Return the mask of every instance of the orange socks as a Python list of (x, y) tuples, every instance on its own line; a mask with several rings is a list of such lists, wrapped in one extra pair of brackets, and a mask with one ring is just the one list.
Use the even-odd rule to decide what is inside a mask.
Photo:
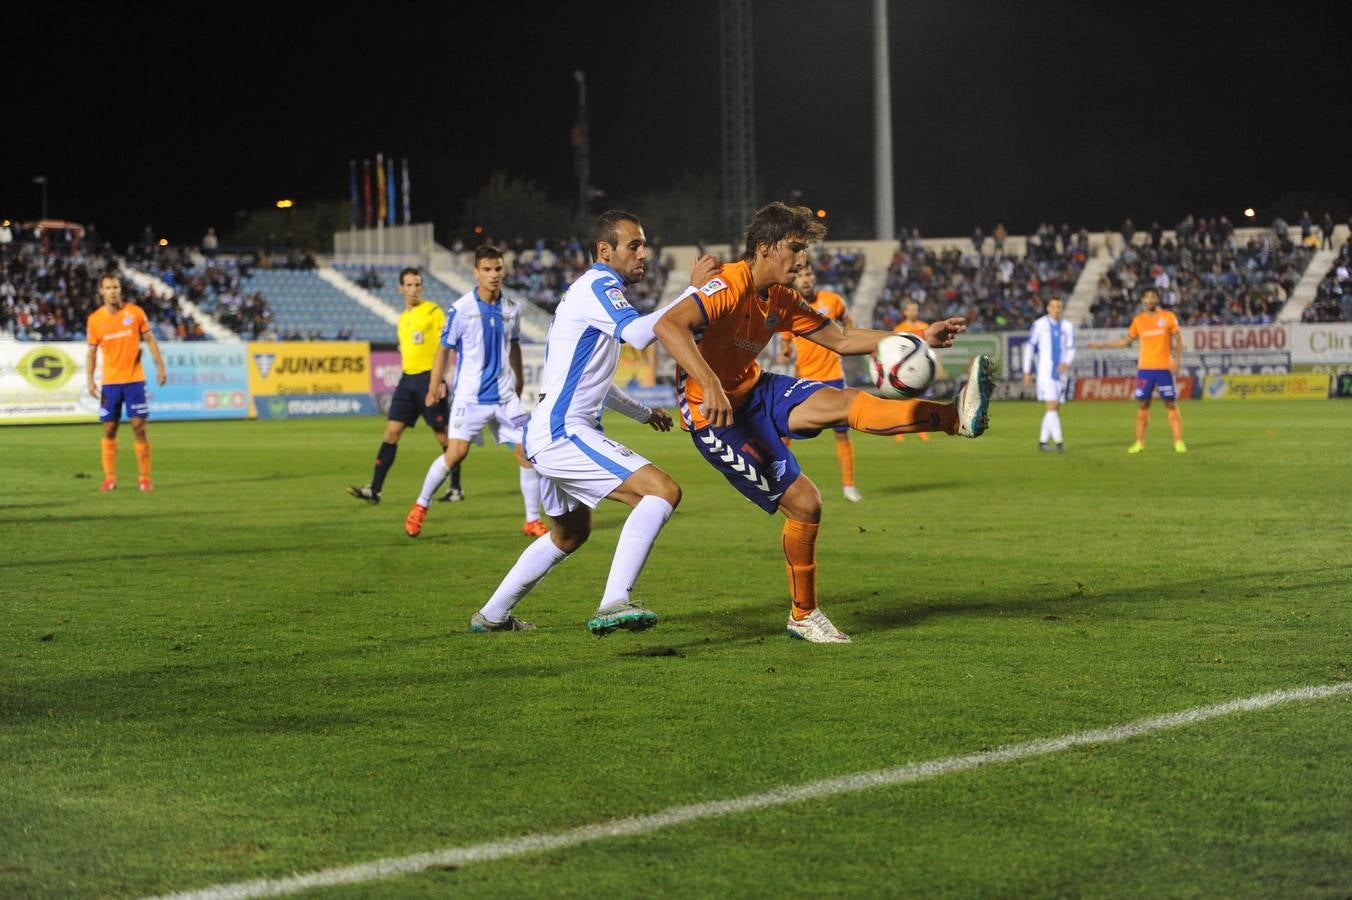
[(1179, 411), (1176, 407), (1167, 409), (1168, 418), (1172, 430), (1174, 441), (1182, 440), (1182, 433), (1181, 416)]
[(102, 465), (105, 479), (116, 479), (117, 438), (102, 437), (101, 442)]
[(800, 620), (811, 614), (817, 607), (815, 546), (819, 524), (801, 522), (790, 519), (785, 522), (782, 533), (782, 544), (791, 593), (793, 619)]
[(134, 443), (135, 453), (138, 461), (139, 475), (140, 479), (148, 479), (150, 476), (150, 459), (151, 455), (149, 441), (137, 441)]
[(1137, 413), (1136, 430), (1136, 438), (1137, 442), (1143, 442), (1144, 440), (1149, 418), (1149, 411), (1146, 409), (1138, 409)]
[(860, 391), (851, 404), (848, 415), (848, 423), (852, 429), (874, 434), (897, 434), (911, 432), (942, 431), (955, 435), (958, 425), (956, 410), (952, 405), (923, 400), (885, 400)]
[(855, 461), (853, 445), (846, 434), (837, 433), (837, 439), (835, 447), (841, 470), (842, 484), (847, 487), (855, 485)]

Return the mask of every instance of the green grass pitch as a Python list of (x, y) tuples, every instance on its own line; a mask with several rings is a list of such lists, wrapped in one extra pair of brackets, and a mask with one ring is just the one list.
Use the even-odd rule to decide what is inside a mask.
[[(660, 435), (610, 416), (610, 432), (672, 473), (685, 492), (634, 593), (663, 617), (654, 631), (595, 639), (582, 626), (596, 604), (625, 509), (609, 503), (596, 513), (592, 542), (548, 577), (517, 611), (541, 627), (533, 634), (468, 635), (465, 626), (525, 544), (514, 460), (503, 447), (474, 448), (465, 466), (466, 502), (434, 505), (422, 537), (410, 541), (400, 527), (435, 448), (423, 425), (405, 436), (380, 507), (354, 502), (343, 488), (367, 481), (382, 427), (378, 419), (151, 424), (157, 491), (137, 493), (129, 428), (122, 433), (122, 488), (100, 495), (97, 428), (81, 426), (0, 428), (0, 897), (136, 897), (505, 839), (1096, 728), (1280, 689), (1352, 679), (1352, 402), (1184, 403), (1189, 454), (1172, 453), (1163, 408), (1155, 408), (1145, 454), (1129, 457), (1134, 405), (1081, 403), (1063, 409), (1068, 454), (1035, 451), (1041, 404), (998, 403), (980, 441), (855, 438), (862, 504), (843, 500), (830, 436), (794, 445), (825, 503), (819, 553), (822, 607), (855, 643), (820, 647), (789, 640), (779, 519), (766, 516), (727, 487), (679, 433)], [(1352, 886), (1352, 699), (1341, 697), (1237, 715), (1170, 732), (871, 791), (696, 822), (634, 837), (312, 893), (323, 897), (558, 896), (988, 896), (1349, 897)]]

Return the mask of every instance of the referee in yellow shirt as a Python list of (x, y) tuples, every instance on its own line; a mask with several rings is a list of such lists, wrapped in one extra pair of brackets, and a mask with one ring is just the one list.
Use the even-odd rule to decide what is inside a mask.
[[(379, 504), (384, 481), (395, 460), (398, 442), (406, 428), (415, 424), (419, 415), (427, 422), (444, 451), (447, 445), (448, 399), (444, 397), (430, 407), (424, 402), (429, 392), (431, 370), (439, 337), (446, 321), (445, 313), (438, 305), (422, 298), (423, 279), (419, 269), (410, 267), (402, 270), (399, 277), (399, 287), (405, 302), (405, 309), (399, 318), (397, 328), (403, 373), (392, 399), (382, 443), (378, 452), (370, 485), (348, 487), (352, 497), (374, 504)], [(450, 474), (451, 487), (443, 500), (457, 501), (463, 498), (460, 476), (460, 465), (455, 465)]]

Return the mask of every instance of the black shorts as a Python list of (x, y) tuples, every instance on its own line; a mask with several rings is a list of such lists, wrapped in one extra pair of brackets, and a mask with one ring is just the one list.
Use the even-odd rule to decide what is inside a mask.
[(430, 384), (430, 371), (416, 374), (403, 374), (391, 400), (387, 420), (400, 422), (407, 426), (413, 426), (420, 415), (435, 432), (446, 432), (449, 415), (449, 402), (447, 396), (441, 399), (433, 406), (429, 407), (424, 403)]

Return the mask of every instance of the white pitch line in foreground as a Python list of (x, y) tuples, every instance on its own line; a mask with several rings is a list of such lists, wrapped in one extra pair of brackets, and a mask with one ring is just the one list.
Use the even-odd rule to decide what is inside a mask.
[(1352, 693), (1352, 681), (1268, 693), (1123, 724), (974, 753), (784, 787), (739, 798), (674, 807), (664, 811), (577, 827), (559, 832), (525, 836), (321, 870), (285, 877), (223, 884), (162, 897), (157, 900), (231, 900), (282, 895), (331, 886), (354, 884), (415, 873), (434, 867), (463, 866), (575, 846), (593, 841), (646, 834), (694, 821), (901, 784), (917, 782), (993, 764), (1051, 754), (1079, 746), (1111, 743), (1198, 723), (1236, 713), (1262, 710), (1282, 704), (1320, 699)]

